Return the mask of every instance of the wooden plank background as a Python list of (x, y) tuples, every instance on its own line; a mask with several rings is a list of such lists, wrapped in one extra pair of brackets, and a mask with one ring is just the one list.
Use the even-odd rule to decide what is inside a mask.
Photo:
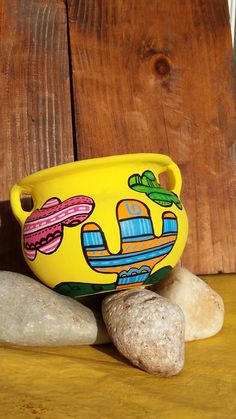
[(20, 230), (18, 225), (11, 214), (9, 202), (9, 188), (20, 178), (42, 168), (74, 160), (71, 115), (70, 80), (69, 67), (66, 8), (64, 2), (57, 0), (52, 1), (24, 0), (1, 0), (0, 5), (0, 115), (1, 137), (0, 212), (1, 221), (0, 238), (0, 268), (28, 272), (20, 250)]
[(1, 103), (1, 167), (0, 214), (1, 218), (0, 253), (0, 268), (27, 271), (19, 250), (19, 229), (9, 212), (8, 189), (19, 178), (38, 169), (74, 160), (107, 155), (135, 152), (155, 152), (169, 154), (180, 167), (183, 175), (183, 187), (182, 198), (189, 216), (190, 232), (182, 263), (191, 270), (197, 273), (236, 272), (235, 241), (236, 164), (235, 147), (235, 105), (232, 63), (232, 50), (227, 0), (165, 0), (150, 0), (147, 5), (146, 0), (54, 0), (2, 0), (0, 5)]

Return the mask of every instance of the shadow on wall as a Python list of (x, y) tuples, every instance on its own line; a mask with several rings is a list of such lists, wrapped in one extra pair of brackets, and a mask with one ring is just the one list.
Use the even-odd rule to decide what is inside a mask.
[(35, 277), (29, 268), (24, 259), (21, 249), (21, 230), (19, 225), (13, 215), (11, 209), (10, 205), (10, 201), (4, 201), (0, 203), (0, 270), (7, 270), (17, 272), (33, 277)]

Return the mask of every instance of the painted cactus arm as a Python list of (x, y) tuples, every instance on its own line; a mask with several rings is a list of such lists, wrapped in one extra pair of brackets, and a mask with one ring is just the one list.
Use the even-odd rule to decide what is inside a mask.
[(103, 266), (96, 266), (96, 261), (102, 258), (106, 257), (110, 257), (113, 255), (109, 251), (105, 237), (103, 232), (99, 225), (95, 223), (88, 223), (83, 226), (82, 231), (82, 247), (87, 261), (91, 268), (99, 272), (104, 272)]
[(117, 208), (117, 218), (120, 230), (121, 246), (119, 253), (113, 254), (109, 251), (104, 234), (100, 226), (94, 223), (88, 223), (83, 226), (82, 231), (82, 245), (86, 259), (91, 268), (98, 272), (114, 274), (118, 274), (118, 286), (126, 285), (133, 282), (143, 283), (149, 276), (154, 266), (169, 254), (175, 244), (177, 237), (177, 220), (175, 215), (171, 212), (165, 212), (162, 216), (162, 233), (159, 237), (155, 236), (149, 210), (142, 202), (134, 200), (126, 200), (119, 202)]

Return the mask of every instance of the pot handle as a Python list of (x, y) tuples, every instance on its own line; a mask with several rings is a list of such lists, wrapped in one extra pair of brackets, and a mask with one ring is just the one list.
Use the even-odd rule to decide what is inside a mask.
[(10, 192), (10, 198), (11, 208), (13, 213), (15, 217), (22, 226), (23, 226), (24, 223), (26, 219), (30, 214), (30, 212), (28, 211), (23, 210), (21, 203), (21, 195), (24, 194), (31, 194), (31, 189), (28, 189), (23, 187), (18, 184), (15, 184), (12, 188)]
[(167, 169), (166, 170), (169, 178), (170, 184), (170, 188), (172, 192), (174, 192), (179, 198), (181, 190), (182, 186), (182, 178), (180, 170), (178, 166), (173, 162), (171, 162), (171, 163), (167, 165)]

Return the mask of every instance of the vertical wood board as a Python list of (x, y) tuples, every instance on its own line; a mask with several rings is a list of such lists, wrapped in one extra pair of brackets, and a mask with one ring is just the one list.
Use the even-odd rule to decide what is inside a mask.
[(183, 187), (182, 198), (188, 213), (190, 226), (189, 238), (182, 261), (185, 266), (197, 273), (236, 272), (235, 237), (236, 166), (235, 151), (235, 106), (232, 67), (232, 48), (227, 0), (166, 0), (152, 0), (148, 2), (141, 0), (68, 0), (69, 10), (69, 27), (72, 58), (75, 118), (79, 159), (108, 155), (135, 152), (155, 152), (167, 154), (180, 166), (183, 177)]
[(68, 52), (67, 23), (66, 7), (63, 1), (11, 0), (1, 0), (0, 5), (0, 97), (1, 103), (0, 110), (1, 142), (0, 165), (1, 169), (0, 176), (0, 210), (1, 223), (0, 234), (0, 268), (24, 271), (25, 267), (21, 254), (19, 228), (10, 211), (9, 198), (9, 189), (17, 180), (35, 171), (61, 163), (65, 163), (74, 159), (71, 120), (70, 85)]

